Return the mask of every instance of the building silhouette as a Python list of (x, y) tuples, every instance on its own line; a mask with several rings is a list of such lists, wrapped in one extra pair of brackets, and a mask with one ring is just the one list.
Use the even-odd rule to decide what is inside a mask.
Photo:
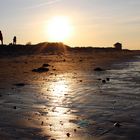
[(122, 50), (122, 44), (118, 42), (114, 44), (115, 49), (118, 50)]

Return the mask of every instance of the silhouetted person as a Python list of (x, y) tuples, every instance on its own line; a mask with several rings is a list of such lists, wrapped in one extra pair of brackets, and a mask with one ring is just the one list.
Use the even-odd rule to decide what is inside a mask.
[(13, 44), (15, 44), (16, 46), (17, 39), (15, 35), (13, 39)]
[(0, 32), (0, 39), (2, 46), (3, 44), (3, 36), (1, 30)]

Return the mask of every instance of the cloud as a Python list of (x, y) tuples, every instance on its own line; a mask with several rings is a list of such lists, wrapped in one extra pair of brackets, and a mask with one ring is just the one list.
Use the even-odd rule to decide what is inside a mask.
[(27, 9), (31, 9), (38, 8), (48, 5), (52, 5), (62, 0), (49, 0), (43, 3), (41, 3), (28, 7), (25, 8)]

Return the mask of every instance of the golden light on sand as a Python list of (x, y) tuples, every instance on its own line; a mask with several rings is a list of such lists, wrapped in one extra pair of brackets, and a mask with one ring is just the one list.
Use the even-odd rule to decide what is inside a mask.
[(67, 88), (67, 86), (66, 86), (62, 83), (58, 83), (58, 84), (54, 86), (54, 93), (58, 95), (64, 94), (66, 92)]
[(65, 94), (66, 94), (69, 89), (68, 84), (66, 82), (68, 81), (62, 80), (59, 81), (52, 84), (54, 85), (50, 85), (53, 86), (51, 88), (53, 89), (52, 94), (58, 97), (63, 97), (64, 95)]
[(49, 41), (58, 42), (62, 42), (69, 38), (71, 36), (72, 32), (72, 24), (71, 26), (69, 19), (67, 17), (63, 17), (60, 16), (56, 17), (55, 17), (49, 20), (49, 22), (47, 24), (47, 33), (48, 39)]

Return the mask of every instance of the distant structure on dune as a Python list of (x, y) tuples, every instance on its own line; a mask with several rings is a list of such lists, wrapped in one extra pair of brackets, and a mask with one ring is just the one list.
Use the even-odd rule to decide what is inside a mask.
[(122, 50), (122, 44), (118, 42), (114, 44), (115, 49), (118, 50)]

